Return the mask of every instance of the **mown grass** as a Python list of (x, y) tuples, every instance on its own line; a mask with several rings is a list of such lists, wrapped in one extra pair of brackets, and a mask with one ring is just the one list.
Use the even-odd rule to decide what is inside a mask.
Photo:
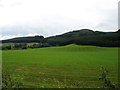
[(9, 73), (12, 75), (21, 77), (23, 83), (24, 83), (23, 87), (34, 88), (60, 88), (64, 87), (73, 88), (86, 88), (90, 87), (94, 88), (95, 87), (99, 87), (101, 84), (99, 80), (99, 77), (100, 73), (99, 69), (101, 65), (106, 68), (110, 71), (109, 77), (113, 83), (117, 84), (118, 62), (118, 48), (97, 47), (95, 46), (84, 46), (70, 45), (66, 45), (68, 46), (54, 47), (40, 48), (36, 49), (18, 50), (7, 50), (3, 51), (3, 73)]

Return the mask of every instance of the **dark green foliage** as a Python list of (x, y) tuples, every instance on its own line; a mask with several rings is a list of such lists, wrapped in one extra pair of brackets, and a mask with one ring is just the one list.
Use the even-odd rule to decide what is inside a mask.
[(9, 50), (22, 49), (27, 49), (27, 44), (25, 43), (16, 43), (13, 45), (6, 45), (8, 46), (3, 45), (1, 46), (2, 50)]
[(4, 40), (3, 39), (2, 43), (31, 43), (35, 42), (39, 43), (43, 41), (44, 37), (42, 36), (37, 36), (33, 37), (21, 37), (12, 39)]
[[(43, 36), (27, 37), (16, 38), (7, 40), (4, 40), (1, 42), (6, 43), (33, 43), (31, 42), (42, 43), (44, 48), (44, 46), (45, 46), (47, 45), (43, 45), (47, 43), (48, 45), (46, 46), (62, 46), (70, 44), (85, 45), (92, 45), (96, 46), (109, 47), (118, 47), (120, 46), (119, 31), (115, 32), (106, 32), (94, 31), (87, 29), (81, 29), (83, 30), (79, 30), (65, 33), (60, 35), (44, 38)], [(35, 45), (34, 45), (33, 47), (40, 47)]]
[(101, 75), (99, 79), (100, 80), (102, 81), (102, 88), (115, 88), (115, 85), (109, 80), (107, 76), (108, 74), (108, 70), (105, 69), (107, 68), (101, 67)]
[(28, 48), (39, 48), (46, 47), (50, 47), (50, 45), (46, 43), (35, 43), (37, 44), (29, 45)]
[(4, 50), (11, 50), (12, 49), (11, 46), (1, 46), (1, 49)]
[(21, 49), (34, 48), (40, 48), (45, 47), (49, 47), (51, 46), (47, 43), (32, 43), (34, 44), (30, 43), (32, 44), (28, 43), (14, 43), (11, 45), (7, 44), (9, 45), (4, 45), (4, 44), (1, 46), (0, 46), (2, 50), (12, 50)]
[(26, 43), (22, 43), (21, 46), (22, 49), (27, 49), (27, 44)]
[(13, 47), (15, 49), (27, 49), (27, 44), (25, 43), (18, 43), (20, 44), (15, 43)]
[(29, 48), (40, 48), (41, 45), (39, 44), (32, 44), (34, 45), (30, 45)]
[(99, 46), (112, 47), (116, 47), (120, 46), (118, 42), (120, 41), (119, 37), (118, 39), (118, 34), (120, 33), (116, 32), (103, 32), (95, 31), (84, 29), (85, 30), (80, 30), (66, 33), (64, 34), (51, 37), (46, 38), (46, 39), (45, 41), (51, 45), (55, 46), (57, 45), (61, 46), (62, 45), (74, 44), (81, 45), (90, 45)]
[(3, 89), (6, 88), (10, 88), (8, 89), (13, 88), (19, 88), (23, 86), (23, 84), (20, 79), (20, 77), (11, 76), (10, 74), (3, 74), (2, 77), (3, 75), (2, 80), (2, 87)]

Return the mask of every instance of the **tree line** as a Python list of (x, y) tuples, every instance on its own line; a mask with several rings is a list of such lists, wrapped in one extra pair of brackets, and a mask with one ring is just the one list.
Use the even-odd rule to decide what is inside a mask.
[[(47, 46), (62, 46), (71, 44), (84, 45), (91, 45), (95, 46), (108, 47), (119, 47), (120, 45), (120, 37), (119, 39), (120, 30), (119, 30), (115, 32), (107, 32), (95, 31), (87, 29), (83, 29), (81, 30), (77, 30), (69, 32), (59, 35), (49, 37), (45, 38), (42, 36), (26, 37), (15, 38), (7, 40), (4, 40), (1, 42), (6, 43), (22, 43), (20, 44), (25, 43), (39, 43), (41, 44), (40, 45), (34, 45), (29, 47), (39, 47), (37, 48), (44, 47), (47, 43)], [(21, 46), (19, 47), (25, 48), (25, 46), (24, 44)], [(44, 45), (42, 47), (41, 43), (42, 44)], [(22, 47), (23, 45), (24, 47)]]
[(103, 32), (88, 30), (85, 29), (85, 30), (74, 31), (70, 32), (64, 34), (51, 37), (45, 38), (44, 41), (45, 42), (53, 46), (62, 46), (70, 44), (85, 45), (101, 46), (102, 47), (119, 47), (120, 45), (119, 41), (120, 42), (119, 34), (120, 30), (116, 32)]
[(31, 49), (35, 48), (40, 48), (47, 47), (51, 46), (46, 43), (42, 44), (44, 43), (36, 43), (32, 44), (26, 43), (15, 43), (11, 45), (4, 45), (4, 44), (1, 46), (0, 47), (1, 50), (13, 50), (22, 49), (26, 49), (33, 48)]

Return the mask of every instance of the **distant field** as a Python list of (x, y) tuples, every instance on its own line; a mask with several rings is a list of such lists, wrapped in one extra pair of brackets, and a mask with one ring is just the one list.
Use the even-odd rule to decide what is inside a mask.
[(23, 88), (24, 87), (32, 88), (60, 88), (64, 87), (79, 88), (84, 88), (90, 87), (95, 88), (93, 87), (98, 87), (102, 84), (101, 83), (98, 78), (99, 78), (100, 74), (100, 70), (99, 70), (101, 65), (108, 69), (109, 73), (108, 77), (109, 77), (111, 81), (116, 84), (117, 83), (118, 63), (118, 48), (97, 47), (95, 46), (84, 46), (70, 45), (66, 45), (68, 46), (54, 47), (40, 48), (36, 49), (18, 50), (7, 50), (3, 51), (3, 73), (9, 73), (12, 75), (17, 77), (19, 74), (19, 76), (24, 84)]

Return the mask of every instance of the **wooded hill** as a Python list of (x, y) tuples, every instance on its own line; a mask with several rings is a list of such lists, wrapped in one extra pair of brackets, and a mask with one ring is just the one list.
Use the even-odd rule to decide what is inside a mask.
[(12, 38), (14, 39), (3, 40), (2, 43), (34, 43), (32, 42), (37, 43), (41, 43), (46, 44), (50, 46), (62, 46), (70, 44), (85, 45), (103, 46), (108, 47), (118, 47), (120, 46), (119, 41), (120, 43), (120, 39), (119, 36), (120, 30), (119, 30), (115, 32), (105, 32), (95, 31), (87, 29), (82, 29), (80, 30), (76, 30), (69, 32), (59, 35), (49, 37), (45, 38), (42, 36), (26, 37)]

